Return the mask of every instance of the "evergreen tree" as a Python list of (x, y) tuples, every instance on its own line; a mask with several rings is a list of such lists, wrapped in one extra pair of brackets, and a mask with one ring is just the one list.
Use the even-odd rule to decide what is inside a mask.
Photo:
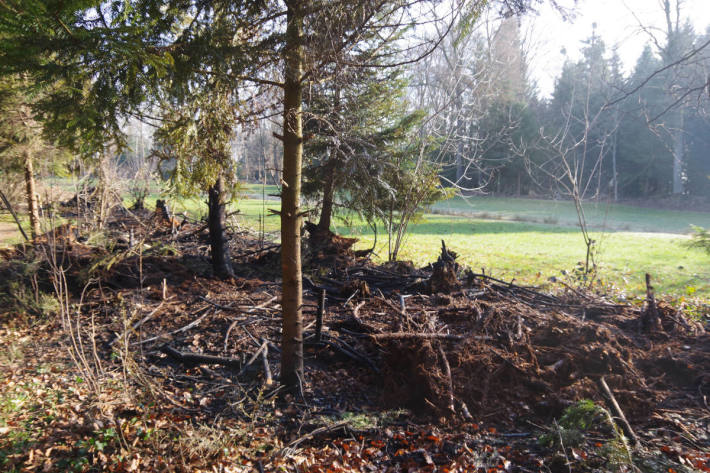
[(202, 84), (202, 89), (195, 91), (187, 103), (177, 104), (173, 107), (166, 106), (161, 127), (155, 133), (157, 148), (155, 152), (161, 160), (175, 166), (170, 178), (175, 193), (184, 196), (200, 195), (207, 187), (208, 201), (208, 221), (213, 271), (216, 276), (223, 278), (234, 276), (228, 242), (225, 233), (225, 208), (236, 187), (236, 165), (232, 159), (230, 144), (239, 118), (239, 105), (233, 98), (231, 90), (218, 84)]

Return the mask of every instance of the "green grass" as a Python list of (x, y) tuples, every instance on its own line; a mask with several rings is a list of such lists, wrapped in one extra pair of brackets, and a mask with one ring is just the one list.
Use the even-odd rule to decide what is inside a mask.
[[(438, 213), (457, 214), (485, 218), (553, 224), (564, 226), (577, 226), (578, 222), (574, 204), (570, 201), (558, 201), (531, 199), (477, 196), (475, 197), (458, 197), (433, 205), (432, 210)], [(630, 205), (588, 202), (583, 204), (588, 224), (595, 229), (604, 230), (676, 233), (689, 233), (691, 224), (710, 228), (710, 213), (689, 211), (679, 211), (643, 208)]]
[[(495, 221), (439, 215), (428, 215), (411, 227), (400, 257), (421, 266), (436, 260), (443, 238), (448, 246), (458, 253), (460, 262), (477, 270), (484, 267), (487, 273), (506, 280), (514, 279), (529, 284), (545, 284), (550, 276), (561, 277), (563, 270), (569, 272), (585, 257), (585, 246), (580, 233), (573, 228), (529, 223)], [(598, 255), (599, 273), (604, 282), (625, 289), (631, 294), (641, 294), (644, 289), (644, 276), (646, 272), (651, 274), (658, 292), (680, 296), (695, 292), (706, 297), (710, 292), (710, 256), (700, 250), (684, 248), (681, 243), (688, 240), (686, 236), (660, 233), (616, 232), (607, 234), (596, 233), (591, 236), (600, 242)], [(371, 247), (373, 239), (371, 232), (364, 226), (353, 227), (352, 235), (362, 239), (358, 247)], [(386, 258), (386, 242), (381, 239), (376, 250), (380, 257)]]
[[(436, 260), (443, 238), (451, 249), (457, 252), (462, 263), (479, 271), (484, 267), (487, 273), (508, 280), (515, 279), (520, 282), (538, 285), (547, 283), (549, 277), (562, 277), (562, 271), (571, 272), (578, 263), (584, 260), (586, 248), (579, 230), (571, 226), (492, 220), (458, 216), (428, 214), (411, 226), (399, 258), (413, 261), (416, 265), (423, 266)], [(710, 256), (699, 249), (689, 249), (682, 245), (689, 239), (686, 235), (655, 232), (625, 231), (594, 232), (592, 237), (598, 241), (599, 274), (603, 281), (625, 291), (630, 295), (642, 294), (645, 289), (644, 276), (648, 271), (652, 276), (657, 292), (681, 296), (692, 293), (704, 297), (710, 295)], [(371, 228), (361, 222), (357, 222), (349, 229), (340, 221), (335, 221), (335, 230), (339, 233), (361, 239), (356, 248), (371, 248), (374, 238)], [(246, 225), (257, 225), (262, 209), (262, 200), (243, 199), (236, 206), (240, 211), (238, 219)], [(279, 201), (266, 202), (266, 231), (276, 232), (280, 226), (278, 216), (269, 216), (268, 209), (279, 209)], [(386, 235), (380, 233), (376, 250), (379, 259), (387, 259)], [(650, 212), (672, 221), (674, 212), (656, 210)]]

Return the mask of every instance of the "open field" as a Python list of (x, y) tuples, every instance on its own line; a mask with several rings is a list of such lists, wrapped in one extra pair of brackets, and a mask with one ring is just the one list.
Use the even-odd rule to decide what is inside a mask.
[[(564, 226), (578, 226), (578, 217), (572, 201), (480, 196), (472, 197), (457, 197), (438, 203), (431, 207), (433, 211), (439, 213), (464, 215), (480, 218), (543, 223)], [(640, 207), (622, 204), (615, 204), (604, 202), (586, 202), (584, 208), (588, 226), (598, 230), (675, 233), (689, 233), (691, 224), (703, 227), (710, 227), (710, 212), (676, 211)]]
[[(442, 238), (459, 256), (461, 262), (476, 269), (485, 268), (487, 273), (506, 279), (513, 279), (536, 285), (545, 284), (550, 276), (562, 277), (561, 270), (570, 272), (585, 255), (585, 248), (581, 235), (574, 227), (566, 226), (490, 220), (459, 216), (428, 214), (411, 226), (399, 259), (411, 260), (417, 265), (425, 265), (434, 261), (438, 255)], [(644, 273), (648, 272), (654, 276), (655, 285), (660, 293), (670, 293), (677, 296), (696, 294), (706, 298), (710, 293), (710, 256), (699, 250), (683, 247), (689, 237), (680, 234), (631, 231), (610, 232), (593, 234), (599, 243), (598, 264), (602, 280), (635, 294), (643, 292)], [(266, 231), (278, 231), (279, 217), (269, 216), (268, 208), (278, 209), (278, 202), (268, 202), (263, 206), (261, 201), (246, 199), (238, 203), (241, 214), (238, 220), (250, 226), (257, 224), (263, 207), (267, 208)], [(345, 235), (360, 238), (357, 248), (370, 248), (375, 240), (370, 228), (358, 221), (350, 229), (336, 220), (336, 231)], [(386, 235), (380, 234), (375, 252), (381, 258), (387, 259)], [(670, 221), (674, 212), (655, 210), (651, 213), (665, 213)], [(642, 213), (649, 209), (637, 209)]]

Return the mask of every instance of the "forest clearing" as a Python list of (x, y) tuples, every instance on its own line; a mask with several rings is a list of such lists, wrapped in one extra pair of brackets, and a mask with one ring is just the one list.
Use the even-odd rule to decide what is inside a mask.
[(710, 472), (710, 8), (705, 0), (342, 0), (1, 0), (0, 16), (0, 472), (190, 472), (685, 473)]

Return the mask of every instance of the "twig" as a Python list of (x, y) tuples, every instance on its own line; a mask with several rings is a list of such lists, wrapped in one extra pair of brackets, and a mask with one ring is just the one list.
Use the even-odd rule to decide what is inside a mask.
[[(167, 335), (173, 335), (179, 333), (184, 332), (196, 326), (210, 314), (209, 307), (205, 307), (205, 308), (201, 310), (205, 310), (205, 313), (197, 319), (189, 324), (185, 326), (168, 333)], [(133, 343), (130, 345), (139, 345), (151, 342), (159, 339), (166, 334), (161, 334), (150, 338)]]
[(438, 333), (397, 332), (393, 332), (391, 333), (386, 333), (368, 334), (367, 336), (374, 340), (398, 340), (411, 339), (434, 340), (444, 340), (461, 341), (470, 339), (479, 340), (491, 340), (491, 337), (487, 336), (474, 336), (458, 335)]
[(197, 364), (217, 364), (227, 366), (231, 368), (239, 368), (241, 364), (240, 360), (233, 358), (222, 357), (211, 355), (199, 354), (188, 352), (181, 352), (166, 344), (161, 347), (160, 351), (173, 358), (184, 363)]
[[(164, 302), (165, 301), (161, 301), (159, 305), (152, 311), (140, 320), (134, 324), (131, 328), (132, 332), (136, 330), (156, 314), (159, 309), (163, 306)], [(122, 338), (120, 335), (110, 342), (109, 346), (113, 346), (116, 342)]]
[(264, 372), (264, 376), (265, 380), (264, 382), (266, 386), (272, 386), (273, 382), (272, 376), (268, 360), (268, 343), (265, 342), (264, 347), (265, 348), (261, 351), (261, 355)]
[(442, 362), (444, 366), (445, 372), (447, 379), (447, 386), (449, 401), (448, 407), (451, 413), (455, 415), (454, 397), (453, 382), (451, 370), (446, 354), (441, 345), (439, 347), (439, 352), (442, 358)]
[(279, 244), (275, 244), (277, 245), (273, 245), (256, 250), (246, 252), (235, 255), (233, 258), (240, 258), (254, 254), (255, 254), (268, 251), (274, 249), (279, 248), (282, 246)]
[[(230, 334), (234, 327), (238, 325), (241, 322), (246, 322), (243, 320), (239, 320), (239, 319), (232, 322), (229, 327), (225, 335), (223, 346), (224, 351), (228, 350), (227, 349), (228, 341)], [(246, 311), (247, 314), (252, 313), (258, 309), (262, 309), (273, 301), (278, 297), (274, 296), (267, 301), (259, 305), (253, 307)], [(204, 300), (209, 303), (213, 305), (218, 306), (217, 304), (201, 296), (200, 295), (200, 299)], [(221, 306), (227, 309), (235, 310), (233, 308), (225, 306)]]
[(20, 222), (13, 208), (3, 192), (0, 190), (0, 197), (3, 201), (6, 207), (9, 211), (13, 217), (21, 233), (26, 241), (30, 241)]
[(134, 324), (131, 328), (135, 331), (136, 330), (156, 314), (159, 309), (163, 306), (164, 302), (165, 301), (161, 301), (159, 305), (152, 311), (140, 320)]
[(239, 374), (239, 376), (241, 376), (245, 374), (248, 368), (259, 356), (263, 351), (268, 350), (268, 344), (267, 342), (263, 342), (256, 352), (255, 352), (242, 368)]
[(318, 301), (318, 307), (316, 317), (315, 340), (316, 342), (320, 342), (321, 340), (323, 321), (325, 313), (326, 295), (326, 290), (324, 289), (320, 292), (320, 297)]
[(598, 383), (603, 392), (605, 398), (610, 409), (614, 412), (620, 423), (623, 431), (636, 447), (639, 445), (639, 440), (635, 433), (632, 429), (630, 425), (603, 376), (598, 379)]
[(329, 426), (324, 426), (316, 429), (294, 440), (286, 447), (280, 451), (279, 451), (278, 455), (281, 456), (285, 454), (290, 450), (293, 449), (305, 441), (311, 439), (317, 435), (339, 429), (345, 427), (349, 424), (349, 420), (345, 420)]

